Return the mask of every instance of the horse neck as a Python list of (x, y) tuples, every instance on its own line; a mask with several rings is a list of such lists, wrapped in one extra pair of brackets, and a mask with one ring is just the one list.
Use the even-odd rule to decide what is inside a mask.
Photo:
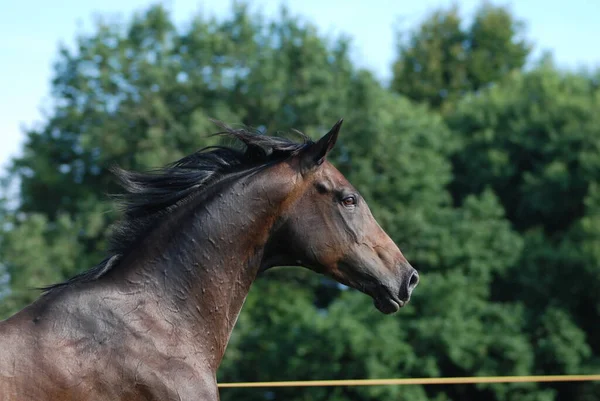
[(252, 283), (261, 269), (265, 267), (265, 245), (287, 195), (283, 188), (290, 186), (289, 171), (286, 179), (282, 172), (283, 166), (274, 166), (269, 169), (226, 185), (223, 191), (177, 210), (169, 219), (150, 234), (144, 245), (136, 253), (135, 268), (129, 268), (125, 281), (135, 286), (143, 285), (145, 291), (150, 290), (149, 297), (155, 297), (161, 309), (156, 316), (163, 316), (171, 321), (177, 321), (177, 325), (206, 353), (216, 369), (222, 359), (227, 343)]

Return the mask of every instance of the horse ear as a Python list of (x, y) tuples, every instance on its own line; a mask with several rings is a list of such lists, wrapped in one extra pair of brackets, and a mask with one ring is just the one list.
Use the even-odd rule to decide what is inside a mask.
[(341, 118), (330, 130), (330, 131), (321, 138), (314, 144), (310, 146), (304, 156), (307, 167), (317, 165), (321, 165), (325, 160), (327, 155), (335, 145), (343, 120)]

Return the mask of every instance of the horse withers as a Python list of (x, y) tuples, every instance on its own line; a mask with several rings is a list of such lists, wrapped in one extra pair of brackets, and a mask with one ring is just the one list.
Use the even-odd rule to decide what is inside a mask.
[(239, 140), (242, 148), (212, 147), (196, 152), (162, 169), (144, 173), (115, 170), (127, 193), (123, 196), (124, 216), (113, 234), (108, 257), (98, 265), (68, 281), (47, 287), (40, 298), (0, 324), (0, 401), (91, 400), (219, 400), (216, 374), (233, 328), (253, 281), (259, 273), (275, 266), (303, 266), (370, 295), (379, 311), (391, 314), (407, 303), (420, 278), (394, 243), (376, 222), (362, 196), (326, 158), (335, 143), (341, 126), (341, 120), (316, 143), (304, 137), (301, 143), (224, 126), (222, 134)]

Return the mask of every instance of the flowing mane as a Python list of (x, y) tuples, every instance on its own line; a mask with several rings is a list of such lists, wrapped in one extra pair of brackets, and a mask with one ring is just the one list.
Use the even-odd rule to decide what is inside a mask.
[(297, 154), (300, 150), (315, 143), (299, 131), (293, 130), (301, 138), (301, 142), (295, 142), (285, 137), (269, 136), (246, 128), (234, 129), (218, 121), (213, 121), (223, 130), (212, 135), (235, 139), (237, 146), (212, 146), (203, 148), (187, 156), (164, 167), (144, 172), (133, 172), (116, 167), (110, 170), (117, 176), (125, 192), (111, 196), (118, 201), (123, 211), (123, 219), (114, 225), (112, 234), (109, 240), (108, 256), (99, 264), (63, 282), (41, 288), (46, 293), (72, 284), (92, 281), (101, 277), (117, 265), (120, 258), (128, 253), (129, 249), (147, 234), (149, 229), (193, 195), (209, 190), (213, 185), (233, 173), (248, 172), (282, 161)]

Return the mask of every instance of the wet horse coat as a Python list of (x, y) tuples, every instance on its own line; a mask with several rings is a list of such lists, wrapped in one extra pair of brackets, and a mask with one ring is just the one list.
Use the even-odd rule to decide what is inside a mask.
[(146, 174), (116, 170), (126, 189), (124, 219), (114, 234), (106, 261), (66, 282), (48, 287), (39, 299), (0, 324), (0, 400), (112, 400), (218, 400), (216, 373), (239, 313), (252, 284), (260, 272), (275, 266), (294, 265), (306, 267), (370, 295), (379, 311), (390, 314), (406, 303), (419, 277), (387, 234), (378, 226), (363, 198), (325, 158), (335, 143), (342, 121), (316, 143), (305, 138), (302, 143), (225, 127), (225, 133), (244, 143), (241, 150), (222, 147), (203, 149), (163, 169)]

